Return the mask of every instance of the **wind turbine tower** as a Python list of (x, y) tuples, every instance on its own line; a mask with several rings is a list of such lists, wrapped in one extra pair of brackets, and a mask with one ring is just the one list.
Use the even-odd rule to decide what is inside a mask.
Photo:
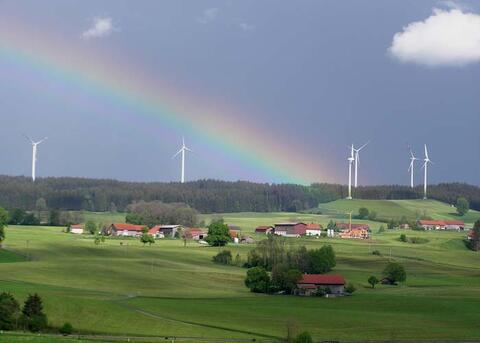
[(355, 159), (354, 156), (354, 148), (352, 143), (351, 148), (351, 153), (349, 158), (348, 156), (349, 171), (348, 175), (349, 179), (348, 180), (348, 195), (347, 199), (352, 199), (352, 195), (351, 191), (352, 185), (352, 164), (353, 164)]
[(424, 148), (425, 154), (423, 167), (422, 167), (424, 170), (424, 199), (427, 199), (427, 182), (428, 168), (428, 164), (433, 163), (429, 158), (427, 146), (425, 143)]
[(414, 188), (414, 161), (419, 159), (417, 158), (416, 158), (411, 148), (410, 149), (410, 165), (408, 169), (408, 170), (410, 173), (410, 184), (411, 188)]
[(177, 155), (181, 154), (181, 183), (184, 183), (185, 181), (185, 159), (186, 151), (192, 152), (192, 150), (187, 147), (186, 148), (185, 142), (183, 137), (182, 139), (182, 145), (181, 149), (171, 158), (175, 158)]
[(367, 142), (359, 148), (355, 149), (354, 147), (353, 149), (355, 153), (355, 157), (354, 155), (355, 161), (355, 174), (354, 183), (354, 187), (357, 188), (358, 182), (358, 167), (360, 159), (359, 156), (359, 152), (369, 144), (369, 142)]
[(30, 138), (27, 136), (25, 136), (30, 142), (32, 145), (32, 180), (34, 183), (36, 176), (36, 172), (37, 152), (37, 146), (47, 139), (49, 137), (46, 137), (39, 141), (35, 142)]

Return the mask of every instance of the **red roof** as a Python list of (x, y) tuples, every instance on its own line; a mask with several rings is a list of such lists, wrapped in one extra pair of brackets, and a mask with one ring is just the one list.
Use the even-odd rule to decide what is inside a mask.
[(73, 224), (69, 226), (71, 227), (69, 228), (74, 229), (83, 229), (83, 225), (81, 224)]
[(307, 231), (308, 230), (320, 230), (322, 226), (318, 224), (312, 223), (308, 223), (310, 224), (306, 224)]
[(443, 222), (447, 225), (456, 225), (463, 226), (466, 224), (462, 221), (456, 220), (446, 220)]
[(309, 274), (304, 274), (302, 278), (298, 283), (299, 284), (305, 284), (328, 285), (344, 285), (345, 283), (345, 279), (340, 275)]
[(357, 223), (353, 223), (352, 222), (351, 227), (349, 223), (337, 223), (337, 228), (342, 229), (367, 229), (367, 230), (369, 229), (369, 225), (367, 224)]
[(121, 230), (136, 231), (141, 231), (147, 226), (143, 225), (139, 225), (120, 223), (115, 223), (111, 225), (117, 230)]
[(256, 232), (265, 232), (272, 229), (272, 227), (270, 226), (260, 226), (256, 228), (255, 231)]

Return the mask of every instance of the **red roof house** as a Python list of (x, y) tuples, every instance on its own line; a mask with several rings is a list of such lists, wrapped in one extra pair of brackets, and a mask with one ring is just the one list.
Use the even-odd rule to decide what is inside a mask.
[(108, 231), (107, 233), (113, 236), (124, 236), (133, 237), (140, 236), (145, 228), (147, 226), (143, 225), (138, 225), (123, 223), (114, 223), (109, 226), (107, 230)]
[(271, 226), (258, 226), (255, 230), (256, 233), (264, 234), (268, 234), (272, 233), (273, 229), (273, 227)]
[(279, 223), (275, 224), (274, 229), (274, 234), (287, 237), (297, 237), (304, 236), (306, 235), (307, 225), (304, 223), (298, 222), (296, 222), (291, 223)]
[(427, 230), (464, 230), (465, 228), (465, 224), (463, 221), (455, 220), (419, 220), (417, 224)]
[(317, 289), (321, 287), (328, 288), (330, 294), (339, 295), (343, 294), (346, 282), (342, 275), (326, 274), (304, 274), (301, 279), (297, 284), (297, 294), (302, 295), (312, 295), (316, 293)]

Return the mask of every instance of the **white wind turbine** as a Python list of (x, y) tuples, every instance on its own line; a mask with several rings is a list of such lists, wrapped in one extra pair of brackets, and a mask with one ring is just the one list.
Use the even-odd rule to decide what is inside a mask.
[(408, 170), (410, 173), (410, 184), (411, 188), (414, 188), (414, 161), (419, 159), (417, 158), (416, 158), (411, 148), (410, 149), (410, 165), (408, 169)]
[(186, 148), (185, 142), (183, 137), (182, 139), (182, 145), (181, 149), (171, 158), (174, 158), (179, 154), (181, 153), (181, 183), (184, 183), (185, 181), (185, 157), (186, 151), (192, 152), (192, 150), (187, 147)]
[(37, 146), (47, 139), (49, 137), (46, 137), (39, 141), (35, 142), (32, 139), (25, 135), (25, 137), (29, 140), (32, 145), (32, 180), (34, 183), (36, 176), (36, 170), (37, 152)]
[(348, 175), (349, 173), (348, 188), (348, 195), (347, 199), (352, 199), (351, 189), (352, 183), (352, 164), (353, 164), (355, 159), (354, 156), (354, 148), (352, 143), (351, 148), (351, 153), (349, 158), (348, 156), (349, 171)]
[(424, 170), (424, 199), (427, 199), (427, 183), (428, 165), (430, 163), (434, 164), (433, 163), (429, 158), (428, 153), (427, 146), (425, 143), (424, 148), (425, 152), (424, 163), (422, 167)]
[(369, 142), (367, 142), (359, 148), (355, 149), (354, 147), (353, 149), (355, 153), (355, 157), (354, 155), (355, 161), (355, 174), (354, 183), (354, 187), (357, 188), (358, 182), (357, 183), (358, 177), (358, 167), (360, 158), (359, 157), (359, 152), (369, 144)]

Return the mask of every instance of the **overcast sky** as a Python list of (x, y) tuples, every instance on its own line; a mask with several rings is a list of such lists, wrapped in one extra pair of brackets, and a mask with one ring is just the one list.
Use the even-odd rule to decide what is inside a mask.
[[(191, 103), (201, 99), (203, 108), (225, 103), (236, 112), (222, 114), (229, 123), (254, 122), (256, 139), (263, 135), (278, 138), (279, 149), (271, 152), (282, 158), (281, 144), (293, 144), (299, 153), (330, 171), (314, 181), (347, 183), (347, 145), (372, 141), (361, 154), (360, 184), (408, 184), (409, 143), (421, 158), (424, 143), (428, 144), (431, 159), (436, 163), (429, 169), (431, 182), (458, 181), (480, 185), (480, 2), (414, 0), (248, 1), (118, 1), (53, 0), (35, 1), (0, 0), (0, 18), (16, 24), (7, 30), (17, 30), (23, 25), (59, 37), (74, 49), (114, 60), (120, 59), (136, 70), (173, 87)], [(22, 133), (38, 138), (49, 137), (39, 148), (37, 176), (76, 176), (148, 181), (173, 181), (179, 179), (180, 161), (170, 158), (180, 147), (182, 134), (190, 133), (185, 139), (194, 152), (187, 158), (187, 179), (213, 178), (231, 180), (243, 179), (265, 182), (283, 182), (221, 149), (223, 132), (214, 144), (207, 144), (200, 134), (181, 126), (173, 129), (159, 118), (138, 117), (135, 109), (124, 109), (98, 94), (91, 96), (86, 90), (66, 81), (40, 88), (53, 75), (14, 63), (0, 53), (0, 174), (26, 175), (30, 173), (31, 148)], [(290, 174), (303, 167), (292, 164)], [(61, 87), (63, 96), (57, 96), (56, 87)], [(98, 110), (111, 115), (100, 116)]]

